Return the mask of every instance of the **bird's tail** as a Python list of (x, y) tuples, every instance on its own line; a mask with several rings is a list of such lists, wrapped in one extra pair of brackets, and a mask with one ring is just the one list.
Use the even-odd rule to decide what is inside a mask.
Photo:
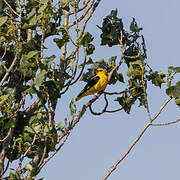
[(75, 100), (78, 101), (83, 97), (87, 95), (84, 94), (84, 91), (83, 91), (81, 92), (77, 95), (77, 96)]
[(78, 101), (84, 96), (80, 96), (78, 95), (75, 100)]

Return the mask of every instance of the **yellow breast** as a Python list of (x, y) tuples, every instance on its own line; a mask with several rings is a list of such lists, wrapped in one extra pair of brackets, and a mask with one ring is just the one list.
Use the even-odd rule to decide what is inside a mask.
[(101, 75), (100, 73), (99, 77), (100, 75), (100, 78), (96, 85), (94, 87), (98, 93), (99, 92), (105, 90), (106, 86), (107, 86), (108, 80), (107, 76), (103, 74)]

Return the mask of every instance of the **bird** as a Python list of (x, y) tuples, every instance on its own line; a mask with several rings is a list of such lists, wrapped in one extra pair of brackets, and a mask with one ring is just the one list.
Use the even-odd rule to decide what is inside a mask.
[(96, 72), (96, 75), (89, 80), (87, 84), (86, 84), (84, 88), (78, 95), (76, 99), (76, 101), (80, 100), (82, 97), (94, 94), (99, 92), (104, 91), (108, 83), (108, 77), (105, 69), (103, 68), (97, 68), (95, 72)]

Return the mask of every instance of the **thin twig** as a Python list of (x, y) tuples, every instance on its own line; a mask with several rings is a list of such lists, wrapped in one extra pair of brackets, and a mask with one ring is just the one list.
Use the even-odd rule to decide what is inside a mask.
[(31, 149), (35, 142), (37, 135), (38, 134), (35, 134), (33, 140), (31, 144), (23, 155), (22, 159), (24, 159), (24, 158)]
[(179, 119), (165, 123), (153, 123), (150, 125), (155, 126), (164, 126), (174, 124), (180, 121), (180, 119)]
[(45, 145), (43, 149), (43, 154), (42, 154), (40, 162), (38, 163), (38, 167), (40, 167), (43, 162), (44, 161), (47, 150), (47, 137), (45, 137)]
[(104, 92), (105, 94), (110, 95), (117, 95), (122, 94), (126, 92), (129, 92), (137, 88), (138, 87), (134, 87), (123, 91), (117, 92)]
[(108, 106), (108, 101), (106, 95), (107, 94), (104, 94), (104, 98), (106, 103), (102, 111), (97, 113), (98, 112), (94, 112), (92, 109), (92, 105), (91, 107), (92, 104), (89, 105), (89, 109), (92, 114), (95, 115), (100, 115), (104, 113), (104, 111), (105, 113)]
[(84, 46), (83, 50), (84, 48), (84, 60), (82, 68), (78, 76), (70, 85), (72, 85), (76, 83), (78, 81), (82, 74), (84, 70), (86, 64), (87, 58), (86, 52), (86, 48)]
[(146, 89), (146, 84), (144, 78), (144, 69), (141, 71), (143, 71), (142, 76), (142, 82), (143, 90), (144, 94), (145, 106), (148, 116), (149, 121), (152, 122), (152, 120), (149, 108), (147, 96)]
[(109, 73), (108, 76), (108, 80), (109, 82), (111, 78), (113, 73), (115, 72), (113, 71), (116, 71), (121, 65), (123, 61), (122, 57), (120, 61)]
[(159, 116), (162, 111), (166, 106), (172, 99), (174, 97), (169, 97), (165, 102), (160, 108), (160, 109), (154, 117), (153, 117), (151, 122), (152, 122)]
[[(92, 16), (92, 15), (98, 6), (101, 0), (97, 0), (93, 5), (92, 9), (88, 14), (88, 15), (84, 21), (83, 24), (80, 34), (80, 38), (83, 36), (86, 25), (89, 20)], [(91, 1), (94, 2), (94, 0)]]
[(140, 139), (142, 136), (150, 126), (151, 125), (151, 121), (150, 123), (149, 121), (143, 129), (138, 136), (129, 147), (127, 150), (117, 162), (110, 168), (105, 176), (104, 176), (102, 180), (106, 180), (112, 173), (117, 167), (120, 163), (129, 153), (136, 144)]
[[(84, 13), (77, 21), (79, 22), (83, 20), (85, 18), (89, 11), (92, 7), (94, 3), (95, 0), (92, 0), (88, 8), (87, 7)], [(70, 28), (76, 24), (76, 19), (74, 22), (68, 25), (68, 28)], [(73, 13), (74, 13), (74, 12), (73, 11)]]
[(19, 177), (22, 172), (21, 168), (23, 159), (25, 158), (27, 154), (31, 149), (35, 142), (37, 135), (35, 134), (32, 142), (26, 151), (23, 155), (23, 156), (19, 158), (19, 161), (17, 169), (17, 174), (19, 174)]
[(36, 107), (40, 101), (40, 99), (38, 97), (35, 102), (30, 106), (23, 111), (24, 114), (27, 114), (28, 113)]
[[(77, 10), (77, 12), (79, 12), (85, 9), (87, 6), (90, 0), (86, 0), (88, 1), (85, 1), (82, 7)], [(69, 15), (73, 15), (74, 14), (74, 10), (73, 12), (69, 12)]]
[(10, 5), (6, 0), (3, 0), (4, 2), (10, 9), (15, 15), (19, 16), (19, 15)]
[(54, 151), (52, 155), (47, 158), (39, 167), (39, 172), (45, 164), (53, 157), (54, 157), (55, 154), (60, 150), (67, 140), (69, 136), (70, 133), (69, 133), (67, 134), (66, 135), (66, 136), (63, 141), (58, 148)]
[(125, 58), (134, 59), (139, 58), (139, 55), (133, 56), (128, 56), (124, 55)]
[[(19, 57), (20, 52), (19, 51), (19, 44), (21, 36), (21, 29), (20, 25), (21, 27), (21, 23), (22, 17), (21, 19), (22, 13), (22, 11), (19, 0), (17, 2), (19, 10), (19, 14), (17, 14), (7, 2), (6, 0), (3, 0), (6, 4), (11, 10), (12, 11), (18, 16), (19, 16), (19, 25), (17, 35), (18, 38), (16, 40), (16, 35), (14, 35), (15, 37), (16, 45), (17, 45), (16, 49), (16, 53), (14, 59), (11, 64), (10, 66), (6, 71), (6, 73), (2, 79), (0, 83), (0, 88), (6, 80), (9, 75), (9, 74), (12, 70), (15, 64)], [(17, 23), (16, 27), (16, 29), (18, 25)]]
[(86, 63), (87, 59), (86, 52), (86, 48), (84, 48), (85, 57), (84, 60), (83, 64), (84, 64), (77, 78), (72, 82), (73, 78), (74, 80), (74, 75), (72, 75), (70, 80), (63, 86), (67, 88), (62, 92), (59, 94), (61, 95), (65, 93), (66, 91), (67, 93), (67, 91), (71, 85), (75, 84), (79, 79), (81, 76), (84, 70)]
[(121, 108), (114, 110), (106, 110), (105, 112), (107, 113), (111, 113), (118, 112), (124, 109), (122, 106)]
[(5, 137), (2, 139), (0, 139), (0, 142), (4, 142), (7, 138), (8, 139), (11, 134), (12, 130), (12, 128), (10, 128), (6, 136), (7, 137)]
[[(41, 60), (43, 57), (44, 43), (45, 35), (45, 24), (42, 24), (41, 31), (42, 31), (41, 40)], [(42, 11), (42, 15), (43, 17), (43, 13)]]
[(180, 121), (180, 119), (173, 121), (168, 122), (170, 123), (152, 123), (160, 114), (165, 107), (170, 101), (173, 98), (171, 97), (167, 99), (165, 103), (161, 106), (159, 111), (158, 112), (146, 125), (138, 136), (129, 147), (127, 150), (115, 164), (109, 169), (107, 173), (103, 178), (102, 180), (106, 180), (117, 167), (120, 163), (129, 153), (136, 144), (140, 139), (147, 129), (152, 125), (156, 126), (167, 125), (175, 123)]
[(13, 132), (13, 128), (10, 132), (10, 136), (9, 134), (7, 138), (6, 139), (6, 141), (5, 139), (1, 145), (0, 160), (0, 174), (1, 174), (4, 168), (4, 163), (6, 152), (7, 147), (8, 149), (8, 144), (12, 137)]
[(1, 87), (9, 75), (9, 74), (13, 68), (17, 60), (18, 55), (17, 51), (14, 59), (9, 68), (7, 69), (6, 73), (2, 79), (0, 83), (0, 87)]
[(4, 52), (1, 58), (0, 57), (0, 61), (5, 70), (8, 71), (8, 70), (4, 62), (3, 61), (4, 58), (6, 54), (7, 48), (5, 46)]
[[(64, 44), (61, 48), (60, 64), (60, 80), (64, 80), (63, 79), (64, 76), (63, 75), (65, 71), (67, 63), (66, 57), (67, 51), (67, 43), (64, 43)], [(64, 11), (64, 22), (63, 26), (66, 28), (67, 28), (69, 20), (69, 12), (65, 10)]]
[(8, 169), (10, 163), (9, 159), (6, 166), (6, 167), (0, 176), (0, 178), (2, 178), (4, 174), (5, 174)]
[(17, 39), (18, 41), (17, 46), (18, 44), (18, 49), (17, 47), (18, 51), (18, 56), (19, 54), (19, 44), (21, 37), (21, 29), (22, 15), (22, 9), (20, 3), (20, 2), (21, 1), (17, 0), (17, 4), (19, 9), (19, 24), (17, 24), (17, 27), (18, 31), (17, 29), (18, 34), (17, 32), (18, 39)]

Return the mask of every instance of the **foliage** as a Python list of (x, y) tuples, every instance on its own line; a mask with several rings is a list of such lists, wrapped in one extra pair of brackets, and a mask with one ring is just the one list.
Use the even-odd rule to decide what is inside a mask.
[[(120, 82), (125, 84), (126, 88), (118, 94), (115, 100), (124, 111), (129, 114), (133, 105), (138, 102), (140, 106), (147, 108), (146, 97), (146, 91), (148, 84), (152, 84), (161, 88), (163, 84), (167, 84), (166, 92), (168, 96), (173, 97), (177, 105), (180, 106), (180, 82), (173, 83), (176, 74), (180, 72), (180, 67), (169, 67), (168, 74), (158, 71), (153, 71), (146, 62), (146, 48), (144, 38), (142, 34), (142, 28), (138, 26), (135, 18), (133, 18), (128, 30), (124, 28), (123, 20), (117, 17), (118, 11), (113, 9), (110, 14), (103, 19), (102, 27), (98, 26), (101, 31), (101, 46), (120, 46), (122, 59), (118, 60), (117, 56), (113, 56), (108, 59), (95, 60), (90, 57), (95, 51), (95, 47), (93, 44), (94, 37), (89, 32), (85, 32), (85, 28), (88, 21), (94, 12), (100, 1), (85, 5), (79, 1), (67, 0), (63, 0), (54, 5), (54, 0), (28, 1), (18, 1), (0, 1), (0, 76), (0, 138), (1, 142), (0, 147), (1, 161), (4, 165), (0, 165), (0, 175), (3, 176), (5, 172), (5, 159), (8, 159), (7, 170), (9, 162), (13, 162), (19, 160), (18, 167), (10, 172), (9, 179), (33, 179), (40, 172), (42, 168), (51, 158), (50, 154), (57, 152), (63, 146), (71, 131), (83, 116), (90, 105), (95, 102), (97, 98), (91, 100), (78, 111), (74, 98), (70, 103), (70, 111), (72, 120), (65, 119), (61, 119), (56, 123), (54, 119), (57, 102), (79, 79), (86, 82), (94, 75), (94, 70), (98, 67), (102, 67), (106, 69), (110, 77), (108, 84), (118, 86)], [(58, 62), (56, 56), (57, 52), (49, 56), (44, 55), (45, 50), (49, 50), (43, 44), (48, 38), (52, 39), (60, 50), (60, 61)], [(122, 65), (126, 66), (128, 72), (122, 73), (118, 68)], [(84, 57), (84, 61), (79, 60), (80, 49), (84, 51), (80, 54)], [(24, 167), (22, 163), (25, 157), (29, 160)], [(69, 23), (69, 15), (73, 15), (73, 22)], [(82, 10), (86, 10), (82, 16), (77, 16)], [(27, 99), (30, 98), (33, 102), (30, 106)], [(67, 50), (69, 44), (72, 48)], [(83, 23), (81, 29), (79, 23)], [(106, 112), (106, 107), (102, 112)], [(64, 21), (60, 21), (63, 17)]]

